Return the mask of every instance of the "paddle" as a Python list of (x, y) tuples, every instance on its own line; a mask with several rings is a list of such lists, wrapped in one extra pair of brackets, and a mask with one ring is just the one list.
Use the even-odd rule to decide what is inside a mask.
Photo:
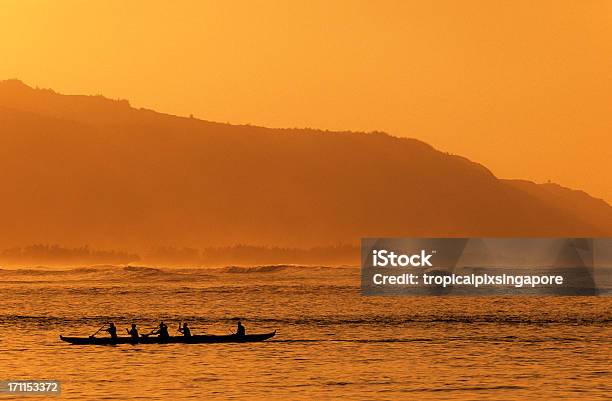
[(156, 334), (158, 334), (154, 332), (159, 328), (157, 327), (152, 329), (151, 330), (150, 332), (146, 334), (142, 333), (141, 336), (143, 337), (147, 337), (151, 335)]
[(104, 324), (104, 325), (99, 328), (96, 332), (91, 335), (90, 334), (90, 338), (96, 337), (94, 336), (102, 330), (102, 329), (106, 327), (107, 323)]
[(140, 334), (141, 336), (146, 338), (147, 337), (154, 334), (154, 331), (157, 329), (153, 328), (155, 329), (150, 329), (152, 330), (148, 333), (142, 333)]

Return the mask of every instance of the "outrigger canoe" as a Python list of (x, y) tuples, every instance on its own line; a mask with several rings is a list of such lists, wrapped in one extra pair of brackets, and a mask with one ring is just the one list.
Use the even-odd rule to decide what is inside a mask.
[(260, 342), (266, 340), (275, 336), (276, 331), (270, 333), (238, 335), (234, 334), (228, 335), (194, 335), (189, 337), (181, 336), (172, 336), (166, 339), (155, 336), (140, 337), (137, 341), (129, 337), (118, 337), (115, 339), (108, 337), (68, 337), (60, 335), (60, 340), (77, 345), (103, 345), (126, 344), (159, 344), (174, 343), (193, 344), (216, 343), (231, 343)]

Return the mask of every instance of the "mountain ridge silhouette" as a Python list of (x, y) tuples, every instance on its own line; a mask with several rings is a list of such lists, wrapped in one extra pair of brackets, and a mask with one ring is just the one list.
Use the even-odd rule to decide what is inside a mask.
[(384, 133), (337, 132), (306, 129), (275, 129), (246, 125), (232, 125), (132, 108), (127, 100), (111, 100), (102, 96), (62, 95), (47, 89), (34, 89), (17, 80), (0, 81), (0, 170), (5, 172), (0, 191), (0, 220), (5, 222), (0, 237), (0, 247), (49, 242), (70, 245), (90, 244), (95, 246), (140, 248), (160, 244), (201, 247), (211, 245), (247, 244), (307, 247), (343, 243), (356, 244), (361, 237), (392, 236), (612, 236), (612, 207), (602, 200), (555, 184), (536, 184), (528, 181), (497, 179), (486, 167), (460, 156), (446, 154), (417, 139), (395, 137)]

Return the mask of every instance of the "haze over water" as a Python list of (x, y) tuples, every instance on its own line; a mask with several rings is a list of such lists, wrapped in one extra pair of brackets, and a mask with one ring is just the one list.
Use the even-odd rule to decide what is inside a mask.
[[(427, 297), (362, 297), (359, 288), (359, 269), (351, 268), (264, 266), (248, 268), (190, 269), (160, 269), (136, 267), (102, 267), (65, 270), (0, 270), (0, 379), (57, 379), (62, 381), (62, 399), (156, 400), (217, 398), (230, 399), (288, 398), (292, 399), (333, 398), (360, 399), (557, 399), (562, 398), (605, 399), (611, 391), (612, 300), (608, 297)], [(174, 333), (179, 320), (189, 322), (194, 333), (227, 334), (235, 325), (235, 318), (241, 318), (249, 333), (277, 330), (277, 336), (263, 343), (241, 344), (74, 346), (59, 341), (59, 334), (87, 336), (112, 319), (122, 332), (135, 320), (143, 333), (163, 319)]]

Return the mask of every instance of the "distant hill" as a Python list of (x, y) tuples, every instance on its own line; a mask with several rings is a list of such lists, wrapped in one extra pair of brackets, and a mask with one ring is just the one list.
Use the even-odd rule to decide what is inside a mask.
[(299, 247), (353, 243), (367, 236), (612, 236), (612, 207), (600, 199), (553, 184), (540, 185), (525, 181), (497, 179), (488, 169), (463, 157), (445, 154), (418, 140), (394, 137), (383, 133), (330, 132), (305, 129), (278, 129), (222, 124), (132, 108), (127, 101), (113, 101), (100, 96), (68, 96), (29, 87), (17, 80), (0, 81), (0, 248), (37, 243), (56, 243), (68, 246), (90, 245), (120, 249), (131, 249), (162, 245), (202, 247), (241, 244)]

